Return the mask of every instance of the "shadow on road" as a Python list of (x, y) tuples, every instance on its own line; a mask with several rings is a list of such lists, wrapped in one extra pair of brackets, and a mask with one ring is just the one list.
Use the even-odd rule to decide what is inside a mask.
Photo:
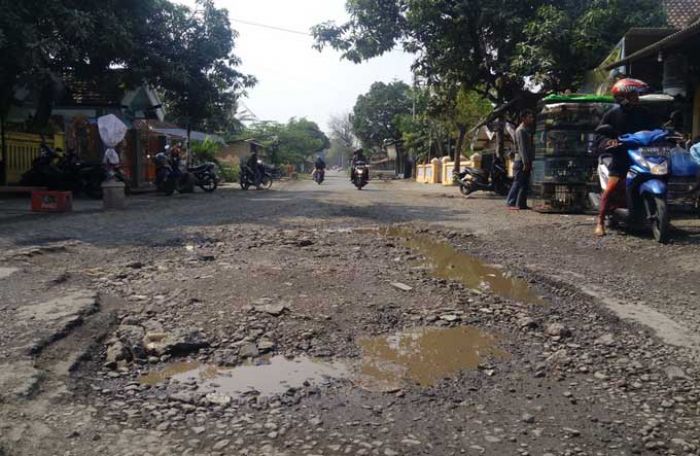
[(344, 182), (340, 192), (337, 185), (307, 187), (303, 183), (265, 190), (244, 192), (234, 187), (226, 187), (212, 194), (200, 193), (177, 195), (168, 198), (158, 195), (141, 195), (129, 198), (127, 210), (105, 212), (100, 209), (88, 209), (66, 214), (46, 214), (20, 213), (5, 217), (0, 212), (0, 244), (19, 245), (39, 244), (69, 240), (76, 240), (102, 246), (135, 245), (150, 245), (166, 242), (168, 238), (182, 238), (182, 229), (249, 224), (268, 226), (273, 229), (298, 227), (301, 219), (319, 225), (335, 223), (360, 224), (364, 222), (374, 224), (427, 221), (448, 221), (464, 215), (468, 210), (458, 211), (429, 205), (429, 201), (406, 203), (406, 198), (392, 203), (392, 193), (388, 184), (384, 189), (377, 184), (360, 192)]

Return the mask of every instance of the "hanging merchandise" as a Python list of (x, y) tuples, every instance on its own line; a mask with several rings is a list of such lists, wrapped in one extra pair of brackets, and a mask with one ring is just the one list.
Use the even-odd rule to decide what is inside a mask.
[(99, 134), (102, 140), (107, 149), (104, 154), (103, 163), (109, 167), (113, 168), (118, 166), (120, 162), (119, 156), (115, 149), (120, 142), (125, 138), (128, 128), (115, 114), (111, 114), (97, 118)]

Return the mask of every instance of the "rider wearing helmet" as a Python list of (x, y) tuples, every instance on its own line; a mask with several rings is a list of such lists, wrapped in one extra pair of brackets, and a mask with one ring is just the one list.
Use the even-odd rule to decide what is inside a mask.
[(358, 148), (353, 151), (353, 155), (351, 161), (351, 174), (350, 179), (352, 183), (354, 181), (355, 173), (355, 169), (358, 162), (365, 162), (367, 161), (363, 153), (363, 149), (362, 148)]
[(249, 173), (253, 181), (253, 185), (259, 186), (262, 179), (262, 174), (260, 170), (260, 167), (258, 155), (258, 149), (256, 144), (251, 144), (250, 148), (251, 154), (248, 159), (246, 163), (247, 172)]
[(658, 122), (650, 112), (640, 105), (640, 95), (648, 91), (650, 86), (640, 80), (625, 78), (616, 82), (611, 91), (618, 105), (606, 113), (596, 131), (599, 135), (598, 142), (598, 148), (612, 155), (612, 162), (609, 168), (609, 178), (607, 187), (601, 199), (599, 215), (595, 231), (596, 236), (605, 236), (605, 217), (612, 209), (611, 199), (620, 189), (621, 182), (629, 171), (630, 163), (626, 148), (621, 145), (617, 138), (623, 135), (645, 130), (652, 130), (658, 126)]
[(326, 164), (322, 157), (319, 155), (316, 160), (314, 166), (315, 166), (315, 170), (325, 170), (326, 166)]

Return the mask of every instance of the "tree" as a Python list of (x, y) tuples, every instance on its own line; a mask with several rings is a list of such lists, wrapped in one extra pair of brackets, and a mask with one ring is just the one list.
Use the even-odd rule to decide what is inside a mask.
[(535, 18), (527, 24), (524, 30), (524, 41), (518, 44), (517, 51), (513, 61), (514, 70), (519, 74), (530, 75), (533, 80), (548, 89), (559, 91), (577, 86), (582, 82), (583, 72), (598, 65), (610, 50), (611, 46), (621, 38), (621, 34), (633, 27), (650, 27), (664, 25), (666, 20), (661, 1), (653, 0), (627, 0), (605, 1), (561, 0), (544, 5), (537, 9)]
[[(581, 80), (584, 73), (596, 62), (602, 61), (608, 49), (618, 41), (630, 26), (651, 26), (663, 24), (662, 2), (653, 0), (347, 0), (345, 5), (351, 20), (341, 25), (330, 22), (317, 25), (312, 29), (319, 51), (328, 45), (341, 52), (343, 57), (357, 63), (382, 54), (401, 44), (406, 51), (415, 53), (414, 71), (425, 78), (431, 86), (452, 85), (475, 91), (496, 105), (509, 108), (500, 113), (497, 154), (503, 154), (503, 117), (524, 107), (532, 107), (543, 92), (560, 89)], [(538, 93), (533, 93), (533, 81), (542, 83)]]
[[(663, 24), (662, 4), (654, 0), (413, 0), (348, 0), (345, 4), (351, 19), (347, 23), (339, 25), (329, 21), (312, 28), (319, 51), (327, 45), (342, 52), (344, 58), (357, 62), (380, 55), (401, 44), (405, 50), (418, 54), (413, 68), (433, 85), (448, 82), (476, 91), (496, 104), (528, 96), (529, 88), (526, 83), (530, 77), (551, 74), (547, 81), (554, 83), (551, 88), (555, 89), (565, 80), (578, 81), (590, 62), (599, 62), (604, 58), (606, 50), (615, 44), (630, 26), (650, 26)], [(568, 78), (560, 77), (566, 72)]]
[(330, 142), (327, 136), (320, 129), (316, 123), (303, 118), (293, 118), (286, 124), (268, 121), (254, 124), (241, 135), (250, 139), (255, 139), (271, 151), (271, 159), (275, 164), (286, 163), (301, 165), (313, 154), (321, 152), (330, 146)]
[(330, 133), (330, 149), (326, 157), (327, 162), (338, 162), (340, 166), (345, 166), (346, 162), (350, 157), (357, 144), (357, 140), (353, 132), (353, 118), (351, 114), (347, 113), (345, 114), (332, 116), (329, 121), (328, 126)]
[(359, 96), (353, 109), (353, 116), (352, 123), (354, 134), (362, 143), (364, 147), (375, 150), (381, 149), (385, 140), (400, 140), (402, 135), (399, 125), (399, 116), (411, 113), (412, 103), (411, 89), (406, 83), (396, 81), (391, 83), (375, 82), (371, 87), (368, 93)]
[(454, 84), (435, 87), (428, 104), (429, 113), (446, 124), (452, 131), (456, 131), (457, 138), (454, 156), (455, 165), (454, 170), (455, 174), (461, 170), (461, 158), (466, 137), (468, 130), (473, 128), (488, 115), (493, 106), (481, 95), (473, 90), (469, 90)]
[(161, 13), (158, 26), (153, 22), (152, 33), (156, 38), (142, 61), (137, 62), (139, 68), (157, 69), (149, 80), (158, 85), (164, 93), (169, 115), (190, 127), (204, 129), (208, 131), (224, 132), (234, 124), (238, 97), (256, 82), (253, 77), (241, 73), (235, 69), (241, 62), (232, 52), (237, 33), (231, 29), (227, 11), (214, 6), (213, 0), (198, 0), (194, 12), (182, 5), (169, 4)]
[(240, 62), (232, 52), (235, 35), (229, 24), (226, 10), (215, 8), (211, 0), (198, 0), (195, 11), (167, 0), (105, 0), (101, 2), (73, 0), (28, 0), (20, 2), (0, 0), (0, 84), (0, 116), (4, 119), (14, 99), (15, 89), (19, 86), (34, 93), (39, 101), (36, 118), (37, 127), (48, 121), (53, 103), (60, 94), (61, 82), (67, 75), (81, 81), (101, 81), (106, 74), (119, 79), (118, 83), (126, 88), (147, 82), (163, 93), (175, 115), (192, 119), (193, 125), (202, 126), (213, 120), (226, 119), (235, 100), (255, 80), (234, 70)]
[(323, 131), (321, 131), (317, 124), (304, 118), (297, 119), (293, 118), (287, 124), (279, 140), (279, 144), (281, 156), (285, 161), (297, 164), (303, 163), (310, 155), (319, 153), (326, 149), (330, 146), (330, 141)]

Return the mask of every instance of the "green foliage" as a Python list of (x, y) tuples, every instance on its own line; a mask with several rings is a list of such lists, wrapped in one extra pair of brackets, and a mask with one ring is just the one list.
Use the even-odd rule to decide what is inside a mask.
[(525, 25), (524, 40), (518, 44), (517, 51), (513, 59), (513, 68), (517, 73), (531, 76), (535, 82), (543, 84), (547, 90), (561, 91), (568, 88), (573, 88), (581, 83), (585, 70), (595, 67), (604, 59), (614, 44), (618, 42), (622, 34), (633, 27), (652, 27), (665, 25), (665, 15), (661, 3), (656, 0), (564, 0), (551, 4), (544, 5), (537, 9), (535, 17)]
[(240, 178), (240, 165), (227, 165), (221, 167), (221, 174), (225, 181), (225, 182), (232, 183), (238, 182)]
[(219, 162), (216, 157), (217, 153), (221, 150), (222, 145), (207, 138), (204, 142), (196, 142), (192, 144), (191, 149), (195, 163), (212, 162), (219, 164)]
[(604, 58), (607, 50), (613, 46), (631, 26), (661, 25), (664, 21), (661, 2), (656, 0), (415, 0), (348, 0), (345, 5), (351, 19), (345, 24), (323, 23), (313, 28), (317, 50), (329, 46), (341, 52), (344, 58), (357, 62), (380, 55), (399, 45), (416, 54), (415, 70), (432, 84), (452, 83), (474, 90), (496, 103), (524, 96), (530, 91), (525, 81), (532, 77), (554, 88), (578, 82), (585, 72)]
[(385, 140), (396, 140), (401, 139), (402, 133), (399, 125), (400, 117), (411, 113), (412, 105), (412, 97), (411, 88), (403, 82), (396, 81), (391, 83), (375, 82), (371, 87), (368, 93), (359, 96), (353, 110), (352, 123), (354, 134), (362, 143), (365, 148), (376, 150), (381, 149)]
[(229, 121), (236, 98), (254, 83), (254, 79), (237, 71), (238, 59), (232, 52), (236, 33), (231, 29), (226, 11), (214, 7), (212, 0), (198, 0), (195, 11), (167, 0), (105, 0), (100, 2), (71, 0), (0, 0), (0, 115), (5, 115), (14, 98), (14, 88), (20, 84), (36, 94), (39, 104), (36, 121), (40, 126), (49, 119), (52, 104), (61, 96), (61, 82), (67, 75), (74, 79), (99, 83), (107, 75), (118, 78), (121, 86), (127, 88), (147, 82), (164, 95), (168, 107), (178, 120), (189, 120), (190, 126), (219, 130)]
[(313, 155), (326, 149), (330, 146), (330, 142), (326, 135), (320, 129), (316, 123), (303, 118), (293, 118), (286, 124), (268, 121), (255, 124), (243, 132), (242, 136), (254, 139), (264, 145), (268, 151), (271, 161), (275, 164), (287, 163), (298, 165), (303, 163)]
[(492, 105), (481, 95), (474, 91), (464, 89), (456, 85), (445, 85), (426, 88), (416, 89), (416, 116), (408, 115), (402, 116), (399, 123), (405, 148), (414, 151), (419, 160), (437, 156), (454, 155), (456, 150), (464, 152), (463, 148), (467, 132), (479, 123), (492, 110)]
[(141, 64), (145, 67), (155, 70), (157, 80), (164, 93), (168, 109), (174, 119), (178, 119), (181, 124), (216, 132), (225, 131), (230, 124), (235, 122), (236, 100), (246, 89), (254, 84), (255, 79), (234, 69), (241, 62), (232, 52), (237, 33), (231, 29), (226, 9), (216, 9), (212, 0), (197, 0), (197, 6), (194, 12), (181, 5), (173, 5), (165, 9), (162, 19), (166, 27), (154, 27), (153, 34), (158, 38), (153, 41), (153, 48)]

